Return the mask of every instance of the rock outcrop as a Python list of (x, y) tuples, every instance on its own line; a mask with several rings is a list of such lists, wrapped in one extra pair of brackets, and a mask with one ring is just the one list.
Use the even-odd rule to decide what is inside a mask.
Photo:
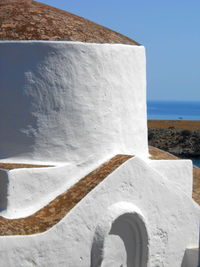
[(177, 129), (174, 127), (170, 127), (168, 128), (164, 128), (160, 129), (154, 128), (149, 128), (148, 131), (148, 135), (149, 145), (162, 149), (171, 153), (177, 156), (182, 157), (190, 158), (193, 157), (199, 157), (200, 155), (200, 130)]

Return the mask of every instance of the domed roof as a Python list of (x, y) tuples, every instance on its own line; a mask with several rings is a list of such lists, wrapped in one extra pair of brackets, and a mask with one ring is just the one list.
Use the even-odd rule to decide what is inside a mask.
[(88, 20), (65, 11), (31, 0), (0, 0), (0, 40), (62, 40), (75, 41), (99, 43), (119, 43), (135, 45), (139, 45), (137, 42), (121, 34), (99, 25)]

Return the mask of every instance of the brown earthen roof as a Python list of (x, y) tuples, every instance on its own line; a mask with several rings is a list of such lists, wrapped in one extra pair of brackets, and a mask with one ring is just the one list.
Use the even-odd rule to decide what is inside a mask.
[(119, 166), (133, 156), (127, 155), (118, 155), (113, 158), (107, 162), (102, 165), (98, 168), (87, 175), (78, 182), (68, 190), (56, 198), (47, 205), (40, 210), (34, 214), (25, 218), (15, 219), (7, 219), (0, 216), (0, 236), (7, 235), (28, 235), (43, 232), (47, 230), (57, 223), (82, 199), (94, 188)]
[(34, 1), (28, 0), (0, 0), (0, 40), (63, 40), (87, 42), (98, 43), (119, 43), (135, 45), (139, 45), (137, 42), (121, 34), (99, 25), (88, 20), (65, 11)]
[[(9, 235), (27, 235), (39, 233), (43, 232), (47, 230), (60, 221), (71, 209), (93, 189), (111, 173), (118, 167), (133, 156), (129, 155), (118, 155), (113, 158), (99, 167), (95, 170), (87, 175), (78, 182), (68, 190), (56, 198), (52, 201), (46, 206), (41, 209), (34, 214), (25, 218), (15, 219), (7, 219), (0, 216), (0, 236)], [(194, 177), (193, 192), (193, 199), (200, 205), (200, 168), (194, 167), (193, 170)], [(166, 159), (179, 160), (179, 158), (171, 154), (159, 149), (150, 146), (149, 150), (152, 159), (157, 160), (161, 159), (165, 160)]]
[(54, 167), (51, 165), (40, 165), (30, 164), (14, 163), (0, 163), (0, 169), (9, 170), (15, 169), (28, 168), (37, 168), (50, 167)]

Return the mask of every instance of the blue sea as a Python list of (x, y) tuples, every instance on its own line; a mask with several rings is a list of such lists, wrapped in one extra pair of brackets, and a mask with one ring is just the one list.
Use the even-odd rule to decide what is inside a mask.
[(148, 119), (161, 120), (200, 120), (200, 102), (189, 102), (183, 101), (185, 102), (175, 101), (148, 101), (147, 103), (147, 107)]
[[(182, 101), (184, 102), (176, 101), (148, 101), (147, 104), (147, 111), (148, 119), (159, 120), (200, 120), (200, 102), (192, 102)], [(194, 165), (200, 167), (200, 158), (195, 158), (197, 159), (190, 159), (192, 160)]]

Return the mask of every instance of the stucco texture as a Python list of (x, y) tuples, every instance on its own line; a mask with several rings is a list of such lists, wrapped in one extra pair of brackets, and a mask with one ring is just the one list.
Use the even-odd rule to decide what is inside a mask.
[[(92, 265), (92, 259), (94, 250), (91, 250), (96, 239), (96, 233), (102, 233), (99, 235), (100, 240), (107, 238), (114, 222), (120, 216), (124, 214), (136, 214), (144, 226), (140, 226), (140, 232), (144, 234), (144, 229), (146, 229), (148, 238), (142, 237), (144, 249), (148, 247), (148, 253), (145, 264), (139, 266), (180, 267), (184, 256), (185, 250), (188, 246), (196, 247), (198, 243), (198, 238), (199, 208), (174, 182), (170, 181), (161, 175), (142, 160), (136, 157), (129, 160), (111, 174), (101, 183), (75, 206), (56, 226), (44, 233), (32, 236), (10, 237), (0, 237), (0, 264), (6, 263), (7, 266), (61, 266), (66, 265), (70, 267), (79, 266), (89, 266), (94, 267), (99, 265)], [(110, 246), (107, 241), (108, 247), (100, 247), (100, 261), (104, 260), (106, 262), (106, 258), (102, 257), (101, 251), (110, 252)], [(120, 240), (118, 248), (123, 248), (123, 254), (121, 258), (123, 261), (127, 253)], [(125, 201), (126, 205), (116, 204)], [(110, 241), (111, 243), (116, 239), (111, 237)], [(130, 210), (133, 205), (137, 209)], [(116, 205), (118, 212), (116, 212)]]
[[(198, 247), (199, 206), (192, 200), (192, 166), (190, 161), (151, 161), (148, 157), (147, 135), (146, 100), (145, 53), (144, 47), (118, 44), (97, 44), (72, 42), (18, 41), (0, 41), (0, 114), (7, 114), (0, 119), (0, 163), (13, 163), (53, 165), (52, 167), (34, 169), (0, 170), (1, 192), (1, 214), (10, 218), (16, 218), (30, 215), (68, 189), (69, 194), (85, 193), (69, 207), (52, 228), (46, 227), (42, 233), (28, 236), (0, 236), (0, 266), (44, 266), (93, 267), (102, 266), (175, 267), (181, 266), (187, 247)], [(126, 154), (126, 162), (112, 172), (99, 177), (85, 188), (83, 183), (78, 183), (79, 192), (71, 190), (73, 185), (92, 170), (117, 154)], [(41, 232), (36, 226), (33, 233)], [(2, 224), (7, 220), (0, 219)], [(137, 156), (128, 160), (133, 155)], [(44, 212), (49, 212), (48, 207)]]
[(34, 41), (10, 42), (0, 41), (0, 81), (1, 85), (0, 92), (0, 114), (7, 114), (1, 117), (0, 126), (0, 159), (4, 162), (41, 163), (45, 162), (49, 164), (63, 162), (88, 165), (120, 153), (144, 156), (148, 154), (146, 127), (146, 109), (145, 98), (146, 94), (145, 57), (144, 47), (115, 44), (93, 44), (66, 42), (50, 42)]

